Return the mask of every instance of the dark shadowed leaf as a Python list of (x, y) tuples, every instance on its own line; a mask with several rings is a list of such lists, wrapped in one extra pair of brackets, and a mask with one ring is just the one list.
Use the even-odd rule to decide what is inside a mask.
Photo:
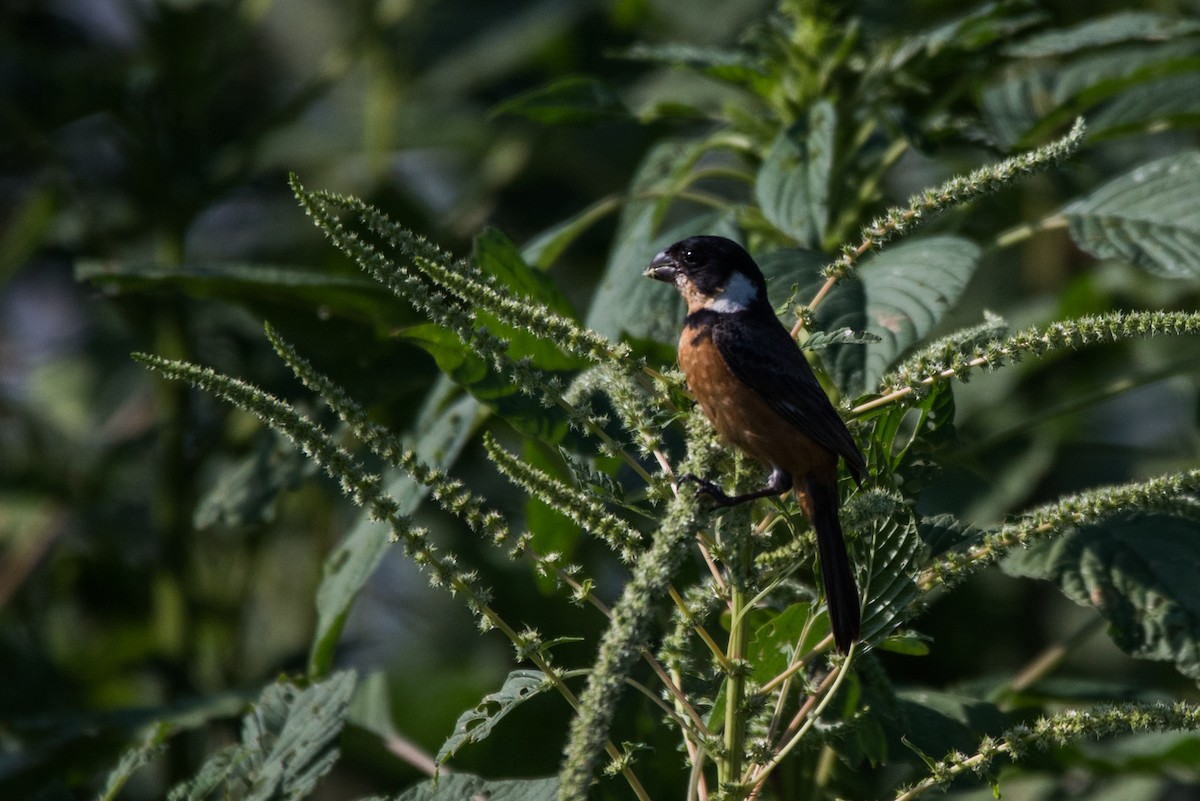
[(1097, 608), (1110, 623), (1109, 634), (1121, 649), (1138, 658), (1173, 662), (1178, 670), (1193, 679), (1200, 678), (1200, 596), (1196, 593), (1200, 550), (1200, 521), (1161, 514), (1137, 514), (1072, 531), (1043, 544), (1011, 554), (1002, 565), (1011, 574), (1051, 580), (1076, 603)]
[(492, 111), (493, 116), (504, 115), (520, 116), (545, 124), (580, 124), (629, 117), (630, 113), (613, 87), (601, 80), (588, 76), (571, 76), (554, 81), (544, 86), (522, 93), (495, 106)]
[(656, 253), (679, 239), (698, 234), (722, 235), (738, 238), (728, 215), (719, 212), (694, 213), (680, 223), (661, 225), (666, 210), (656, 198), (642, 196), (668, 186), (679, 171), (687, 169), (697, 155), (697, 149), (674, 142), (666, 142), (652, 149), (643, 162), (630, 190), (631, 198), (622, 211), (614, 246), (605, 271), (597, 287), (586, 320), (588, 327), (614, 339), (624, 336), (672, 344), (676, 341), (683, 316), (682, 301), (676, 292), (664, 284), (645, 277), (643, 273)]

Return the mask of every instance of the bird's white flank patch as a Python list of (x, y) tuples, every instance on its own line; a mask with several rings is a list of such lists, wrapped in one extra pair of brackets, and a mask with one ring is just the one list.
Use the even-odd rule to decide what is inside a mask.
[(758, 290), (752, 281), (740, 272), (734, 272), (724, 287), (705, 304), (705, 308), (720, 313), (735, 313), (745, 309), (758, 298)]

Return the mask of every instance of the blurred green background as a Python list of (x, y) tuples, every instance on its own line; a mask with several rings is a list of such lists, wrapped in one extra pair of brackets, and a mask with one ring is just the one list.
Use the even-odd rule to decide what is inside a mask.
[[(423, 0), (7, 0), (0, 8), (0, 669), (0, 776), (0, 796), (20, 798), (49, 782), (84, 788), (112, 764), (132, 731), (165, 707), (226, 698), (231, 709), (280, 672), (304, 668), (322, 559), (358, 517), (289, 447), (251, 420), (183, 387), (158, 383), (128, 358), (136, 350), (199, 361), (290, 398), (305, 397), (262, 338), (261, 320), (270, 320), (306, 355), (399, 430), (405, 427), (439, 373), (428, 355), (391, 335), (416, 317), (358, 274), (303, 216), (285, 182), (293, 171), (309, 186), (362, 197), (446, 248), (465, 255), (475, 234), (490, 224), (520, 243), (600, 199), (623, 192), (644, 153), (671, 125), (623, 116), (551, 127), (491, 111), (508, 98), (569, 74), (601, 75), (636, 113), (641, 98), (679, 93), (695, 103), (721, 102), (718, 86), (612, 55), (633, 43), (734, 44), (772, 2)], [(966, 476), (946, 481), (932, 500), (986, 523), (1040, 499), (1189, 462), (1198, 450), (1196, 380), (1178, 377), (1181, 354), (1151, 343), (1099, 349), (1056, 364), (1003, 371), (956, 390), (965, 457), (986, 464), (987, 487)], [(476, 634), (465, 611), (429, 588), (397, 554), (388, 559), (351, 617), (338, 663), (367, 670), (386, 667), (404, 737), (435, 751), (460, 712), (496, 686), (512, 665), (506, 644)], [(988, 306), (1020, 325), (1047, 317), (1125, 306), (1195, 307), (1195, 288), (1154, 280), (1115, 262), (1089, 271), (1062, 232), (988, 258), (951, 324), (975, 323)], [(1043, 586), (986, 575), (922, 622), (927, 630), (995, 630), (987, 648), (948, 647), (935, 666), (894, 660), (897, 676), (916, 670), (933, 683), (1017, 667), (1087, 615)], [(518, 732), (557, 744), (566, 726), (563, 706), (544, 698), (517, 712), (503, 736), (465, 753), (461, 766), (497, 775), (550, 773), (557, 765), (557, 747), (529, 751)], [(322, 790), (330, 798), (401, 788), (421, 776), (365, 735), (350, 734), (346, 760)], [(615, 219), (594, 226), (554, 267), (554, 279), (582, 311), (611, 252)], [(190, 773), (230, 730), (198, 730), (128, 792), (146, 798)], [(946, 15), (958, 4), (864, 2), (853, 6), (867, 27), (902, 32)], [(902, 162), (887, 193), (897, 199), (981, 158), (962, 148), (939, 161), (918, 154)], [(980, 206), (990, 226), (1042, 217), (1051, 174)], [(1168, 667), (1135, 665), (1104, 641), (1086, 655), (1091, 667), (1166, 685), (1177, 680)], [(552, 614), (536, 595), (500, 592), (506, 616), (533, 623)], [(503, 579), (521, 573), (483, 546), (463, 540), (455, 547)], [(1192, 133), (1166, 133), (1149, 144), (1162, 153), (1195, 143)], [(1047, 398), (1106, 396), (1080, 410), (1049, 408)], [(484, 475), (476, 443), (456, 468), (467, 479)], [(1008, 392), (1007, 418), (972, 416)], [(1060, 21), (1086, 13), (1067, 2), (1043, 5)], [(582, 614), (562, 629), (595, 630), (598, 622)], [(430, 526), (458, 530), (434, 511), (425, 511)], [(345, 295), (327, 296), (331, 275), (344, 282)], [(1116, 383), (1145, 383), (1139, 392), (1112, 392)], [(1121, 141), (1106, 156), (1119, 163)]]

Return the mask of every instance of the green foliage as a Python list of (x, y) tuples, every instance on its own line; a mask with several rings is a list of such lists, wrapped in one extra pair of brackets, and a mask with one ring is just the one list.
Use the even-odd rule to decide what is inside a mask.
[[(404, 148), (479, 147), (447, 221), (415, 200), (437, 180), (431, 165), (370, 198), (306, 188), (327, 175), (290, 154), (293, 196), (332, 249), (294, 231), (296, 255), (194, 254), (187, 244), (263, 135), (247, 124), (242, 147), (140, 165), (153, 190), (131, 205), (164, 241), (78, 258), (75, 276), (113, 297), (163, 407), (157, 456), (118, 460), (101, 446), (36, 450), (94, 426), (66, 422), (107, 401), (104, 366), (74, 375), (73, 406), (6, 408), (34, 455), (0, 469), (21, 488), (3, 497), (43, 535), (9, 545), (16, 568), (0, 575), (0, 600), (53, 540), (64, 497), (46, 492), (77, 451), (99, 474), (111, 460), (125, 468), (70, 501), (82, 507), (125, 484), (117, 505), (155, 485), (153, 569), (105, 577), (149, 595), (124, 629), (85, 647), (66, 645), (89, 603), (46, 604), (48, 659), (88, 705), (89, 719), (24, 700), (6, 733), (16, 789), (57, 794), (38, 761), (108, 797), (303, 798), (325, 783), (347, 798), (371, 792), (338, 776), (362, 770), (385, 798), (881, 798), (910, 799), (934, 789), (1000, 791), (1024, 781), (1151, 773), (1195, 753), (1198, 619), (1196, 356), (1200, 173), (1195, 132), (1200, 27), (1185, 18), (1126, 9), (1060, 25), (1022, 3), (984, 3), (952, 19), (858, 19), (835, 6), (784, 1), (732, 40), (627, 45), (603, 66), (548, 67), (541, 88), (492, 87), (489, 68), (566, 60), (566, 35), (596, 26), (581, 4), (550, 4), (492, 25), (416, 78), (390, 62), (371, 109), (404, 108)], [(719, 442), (671, 363), (683, 311), (676, 295), (641, 274), (658, 249), (697, 232), (739, 239), (763, 265), (773, 298), (850, 424), (870, 467), (863, 486), (843, 476), (841, 514), (862, 595), (862, 639), (847, 655), (834, 654), (810, 526), (793, 497), (714, 511), (680, 479), (685, 473), (756, 488), (763, 473)], [(471, 615), (482, 643), (507, 642), (517, 666), (476, 648), (405, 579), (415, 618), (437, 620), (356, 686), (356, 631), (390, 550)], [(0, 274), (47, 235), (48, 194), (31, 193), (0, 247)], [(620, 175), (621, 190), (586, 177), (570, 202), (521, 199), (517, 174), (544, 169), (564, 184), (592, 171)], [(221, 667), (290, 615), (306, 610), (288, 650), (242, 672)], [(554, 163), (558, 125), (568, 139), (637, 140), (636, 151), (604, 161), (604, 149)], [(228, 621), (271, 572), (264, 596), (300, 582), (299, 600), (253, 609), (240, 629)], [(29, 616), (79, 569), (70, 561), (19, 600)], [(210, 128), (196, 108), (174, 123), (222, 150), (235, 133)], [(1139, 760), (1089, 752), (1090, 740), (1127, 743), (1153, 736)], [(383, 60), (397, 48), (364, 18), (359, 44)], [(604, 23), (653, 27), (649, 7), (633, 3)], [(18, 654), (40, 629), (27, 617), (0, 644)], [(279, 135), (304, 107), (305, 92), (274, 110)], [(1046, 590), (1044, 606), (1018, 601), (1013, 576)], [(160, 696), (135, 704), (129, 664)], [(211, 27), (217, 7), (254, 16), (231, 0), (191, 12)], [(487, 117), (474, 105), (484, 86), (505, 97)], [(221, 730), (262, 687), (234, 740)], [(189, 12), (164, 6), (160, 24), (174, 31)], [(223, 84), (197, 79), (191, 91), (211, 99)], [(269, 558), (270, 532), (297, 542)], [(453, 671), (481, 670), (451, 693)], [(38, 674), (35, 660), (19, 659), (19, 679)], [(367, 136), (376, 159), (393, 147)]]

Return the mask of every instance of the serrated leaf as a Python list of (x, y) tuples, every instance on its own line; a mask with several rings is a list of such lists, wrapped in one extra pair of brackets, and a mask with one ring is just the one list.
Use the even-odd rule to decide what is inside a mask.
[(1143, 165), (1108, 182), (1086, 197), (1073, 202), (1063, 209), (1072, 237), (1079, 246), (1098, 258), (1122, 258), (1159, 275), (1181, 278), (1200, 278), (1200, 206), (1194, 202), (1200, 194), (1200, 152), (1190, 151), (1172, 155)]
[(118, 763), (109, 774), (103, 787), (97, 797), (97, 801), (113, 801), (132, 775), (165, 751), (165, 743), (176, 728), (166, 723), (158, 723), (149, 727), (138, 743), (126, 750), (122, 755)]
[(981, 532), (969, 523), (960, 520), (949, 514), (941, 514), (921, 519), (918, 528), (919, 535), (932, 558), (954, 549), (960, 548), (970, 542), (978, 541)]
[(867, 554), (860, 568), (864, 598), (860, 639), (867, 644), (873, 644), (888, 637), (910, 615), (910, 607), (919, 592), (912, 577), (917, 571), (917, 561), (924, 553), (911, 510), (881, 492), (869, 491), (851, 498), (844, 513), (846, 528), (851, 529), (867, 547), (856, 549)]
[(1007, 46), (1004, 50), (1005, 55), (1018, 58), (1032, 58), (1063, 55), (1086, 49), (1103, 47), (1130, 41), (1163, 41), (1200, 32), (1200, 24), (1194, 20), (1143, 11), (1126, 11), (1087, 21), (1072, 27), (1047, 31)]
[(509, 674), (500, 690), (485, 696), (480, 703), (460, 716), (451, 735), (439, 750), (435, 760), (438, 765), (442, 765), (456, 754), (464, 745), (480, 742), (490, 735), (498, 723), (518, 706), (533, 697), (553, 687), (543, 672), (532, 670), (516, 670)]
[(1009, 70), (996, 82), (984, 88), (981, 94), (981, 102), (985, 115), (997, 138), (1006, 147), (1013, 147), (1038, 137), (1082, 114), (1089, 117), (1089, 136), (1094, 137), (1101, 131), (1092, 125), (1090, 109), (1129, 92), (1140, 92), (1146, 83), (1161, 79), (1166, 75), (1196, 72), (1194, 57), (1200, 50), (1200, 41), (1181, 40), (1152, 45), (1132, 44), (1078, 55), (1062, 63), (1039, 61), (1024, 63)]
[(780, 133), (769, 149), (755, 181), (755, 195), (764, 215), (774, 226), (791, 237), (800, 245), (807, 248), (819, 248), (828, 223), (828, 200), (834, 153), (834, 141), (837, 123), (836, 111), (831, 102), (819, 101), (811, 107), (806, 121)]
[(302, 689), (286, 682), (268, 686), (243, 720), (240, 744), (220, 750), (207, 760), (195, 777), (173, 788), (169, 796), (172, 801), (203, 801), (215, 794), (221, 797), (239, 797), (251, 801), (288, 801), (301, 798), (311, 793), (317, 782), (331, 768), (337, 756), (336, 741), (344, 724), (355, 681), (355, 673), (347, 671), (331, 675), (327, 680)]
[[(880, 339), (866, 345), (830, 345), (822, 354), (827, 370), (843, 393), (856, 396), (872, 390), (889, 367), (913, 345), (923, 340), (942, 317), (957, 301), (982, 258), (980, 248), (968, 240), (953, 236), (935, 236), (896, 245), (865, 261), (858, 272), (859, 281), (845, 280), (839, 283), (816, 310), (816, 325), (821, 330), (851, 329), (864, 331)], [(810, 277), (802, 286), (801, 299), (820, 280)]]
[[(351, 530), (324, 561), (322, 579), (316, 594), (317, 623), (309, 661), (310, 675), (321, 676), (330, 670), (340, 633), (355, 598), (374, 572), (391, 543), (389, 525), (372, 519), (365, 511)], [(416, 454), (427, 464), (444, 470), (452, 466), (488, 410), (470, 395), (455, 396), (461, 391), (444, 377), (431, 391), (413, 427), (409, 439)], [(387, 493), (399, 503), (399, 512), (406, 515), (414, 512), (429, 490), (417, 483), (405, 472), (392, 470)]]
[(600, 79), (589, 76), (569, 76), (517, 95), (495, 106), (490, 113), (494, 116), (506, 115), (519, 116), (545, 124), (557, 125), (591, 123), (630, 117), (631, 113), (613, 87)]
[(558, 777), (528, 779), (490, 780), (464, 773), (454, 773), (413, 786), (390, 801), (465, 801), (469, 799), (486, 799), (490, 801), (556, 801), (558, 793)]
[(331, 675), (329, 679), (301, 690), (290, 684), (277, 684), (267, 688), (252, 712), (243, 722), (242, 746), (255, 768), (247, 775), (252, 787), (246, 801), (270, 801), (302, 798), (311, 792), (320, 778), (331, 769), (337, 757), (336, 741), (344, 724), (356, 676), (350, 670)]
[(1011, 574), (1051, 580), (1076, 603), (1096, 608), (1110, 622), (1109, 633), (1118, 647), (1136, 658), (1173, 662), (1178, 670), (1193, 679), (1200, 678), (1200, 654), (1195, 645), (1200, 639), (1200, 597), (1196, 592), (1196, 566), (1200, 564), (1200, 522), (1156, 513), (1132, 514), (1070, 532), (1042, 544), (1009, 555), (1002, 567)]

